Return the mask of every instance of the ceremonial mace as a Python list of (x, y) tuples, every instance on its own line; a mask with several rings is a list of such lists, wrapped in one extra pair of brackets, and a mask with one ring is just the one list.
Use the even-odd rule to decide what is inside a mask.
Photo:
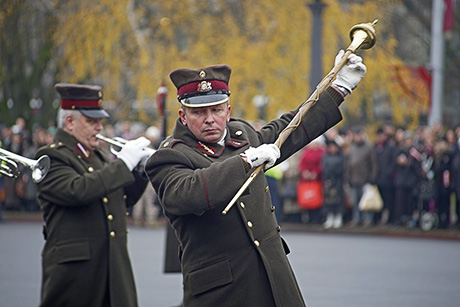
[[(318, 100), (320, 95), (332, 82), (340, 70), (346, 63), (350, 54), (355, 52), (359, 49), (369, 49), (375, 45), (376, 35), (374, 27), (378, 21), (377, 19), (370, 23), (364, 23), (353, 26), (350, 31), (350, 36), (351, 42), (344, 54), (339, 61), (317, 86), (315, 90), (307, 100), (303, 102), (298, 112), (290, 122), (286, 128), (281, 132), (274, 144), (275, 144), (279, 149), (288, 137), (300, 124), (302, 119), (308, 111)], [(234, 204), (264, 167), (265, 163), (256, 168), (222, 212), (225, 216)]]

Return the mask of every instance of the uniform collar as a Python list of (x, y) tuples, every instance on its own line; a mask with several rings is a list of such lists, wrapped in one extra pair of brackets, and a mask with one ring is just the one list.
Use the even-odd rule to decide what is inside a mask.
[(226, 132), (224, 137), (222, 141), (221, 140), (222, 145), (202, 142), (197, 139), (190, 131), (186, 126), (182, 124), (181, 120), (178, 117), (176, 124), (173, 134), (173, 138), (181, 140), (190, 147), (195, 148), (201, 153), (205, 155), (215, 157), (219, 157), (223, 153), (225, 146), (231, 146), (237, 148), (241, 147), (247, 144), (247, 141), (243, 140), (232, 140), (228, 125), (226, 128)]
[(94, 152), (93, 150), (87, 148), (80, 143), (76, 138), (60, 128), (58, 128), (55, 135), (55, 142), (61, 143), (63, 144), (71, 150), (75, 155), (80, 157), (84, 160), (88, 162), (91, 162), (93, 158)]

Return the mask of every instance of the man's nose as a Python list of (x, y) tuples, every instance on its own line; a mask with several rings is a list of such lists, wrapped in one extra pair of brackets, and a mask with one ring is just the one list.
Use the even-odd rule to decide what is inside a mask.
[(98, 121), (96, 125), (96, 129), (99, 131), (102, 131), (103, 127), (102, 122), (100, 121)]
[(210, 123), (214, 122), (213, 112), (212, 114), (212, 112), (208, 110), (206, 113), (205, 122)]

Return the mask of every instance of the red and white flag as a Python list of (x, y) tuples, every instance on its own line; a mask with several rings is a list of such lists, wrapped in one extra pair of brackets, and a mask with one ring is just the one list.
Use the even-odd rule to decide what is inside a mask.
[(156, 100), (158, 112), (160, 116), (163, 116), (164, 114), (167, 89), (165, 85), (163, 81), (157, 91), (157, 100)]
[(444, 33), (449, 32), (454, 30), (454, 22), (455, 18), (454, 14), (455, 10), (455, 0), (444, 0), (444, 18), (443, 29)]

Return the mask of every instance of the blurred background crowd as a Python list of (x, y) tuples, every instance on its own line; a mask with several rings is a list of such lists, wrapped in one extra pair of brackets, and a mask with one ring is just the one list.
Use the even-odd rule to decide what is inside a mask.
[[(389, 124), (374, 129), (362, 126), (355, 126), (345, 129), (334, 127), (286, 161), (266, 172), (278, 222), (304, 223), (321, 225), (325, 228), (358, 227), (371, 227), (379, 225), (391, 225), (410, 228), (421, 227), (425, 230), (435, 229), (459, 228), (458, 215), (460, 211), (460, 127), (432, 126), (421, 126), (411, 130)], [(52, 143), (56, 127), (52, 120), (47, 126), (37, 125), (28, 130), (25, 119), (18, 117), (13, 125), (0, 124), (0, 140), (2, 148), (28, 158), (33, 158), (37, 148)], [(4, 175), (0, 177), (0, 202), (3, 211), (40, 212), (36, 197), (35, 186), (30, 177), (30, 170), (20, 165), (21, 174), (16, 180)], [(146, 125), (139, 122), (122, 120), (112, 124), (106, 124), (103, 133), (112, 138), (117, 136), (129, 140), (144, 135), (152, 141), (152, 147), (156, 148), (162, 138), (161, 128)], [(155, 226), (162, 222), (162, 213), (153, 189), (147, 189), (145, 195), (133, 209), (131, 215), (136, 226)], [(376, 211), (362, 211), (359, 207), (359, 201), (367, 184), (376, 185), (383, 201), (383, 209)], [(300, 186), (305, 182), (314, 183), (321, 188), (309, 191), (317, 196), (319, 203), (314, 206), (304, 205), (299, 200)], [(109, 146), (102, 142), (101, 146)]]

